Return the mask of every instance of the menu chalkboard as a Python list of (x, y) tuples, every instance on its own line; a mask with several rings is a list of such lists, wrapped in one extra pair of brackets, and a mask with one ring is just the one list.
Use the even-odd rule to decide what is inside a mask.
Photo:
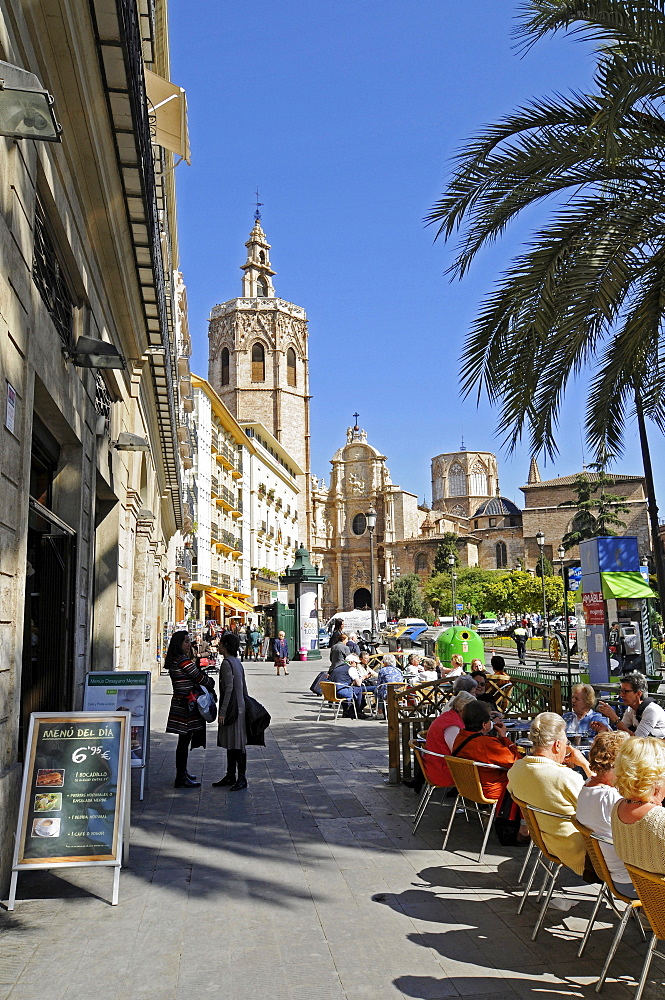
[(22, 869), (58, 867), (65, 865), (120, 865), (129, 771), (130, 743), (130, 716), (128, 712), (106, 713), (81, 712), (59, 714), (35, 713), (31, 716), (13, 866), (12, 889), (15, 893), (16, 873)]

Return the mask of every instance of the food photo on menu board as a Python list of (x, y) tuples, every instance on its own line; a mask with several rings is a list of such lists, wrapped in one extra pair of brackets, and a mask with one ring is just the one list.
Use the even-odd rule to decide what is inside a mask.
[(22, 839), (19, 862), (29, 863), (47, 859), (62, 860), (84, 859), (99, 860), (114, 856), (118, 832), (118, 779), (122, 763), (126, 718), (105, 718), (89, 714), (81, 717), (34, 719), (25, 793)]

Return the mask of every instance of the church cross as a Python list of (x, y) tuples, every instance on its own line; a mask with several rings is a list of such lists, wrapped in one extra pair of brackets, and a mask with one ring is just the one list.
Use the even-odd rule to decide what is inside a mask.
[(355, 426), (359, 425), (358, 424), (358, 421), (359, 413), (355, 412), (353, 415), (355, 419)]
[(259, 190), (257, 186), (256, 193), (256, 207), (254, 215), (256, 221), (260, 221), (261, 219), (260, 207), (262, 207), (264, 203), (261, 203), (259, 199)]

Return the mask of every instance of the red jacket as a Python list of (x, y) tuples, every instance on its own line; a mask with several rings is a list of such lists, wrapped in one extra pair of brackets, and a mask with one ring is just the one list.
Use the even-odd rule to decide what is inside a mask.
[[(454, 710), (450, 709), (436, 718), (428, 728), (426, 736), (425, 749), (441, 755), (451, 755), (452, 749), (445, 741), (444, 734), (446, 729), (451, 726), (458, 726), (461, 730), (465, 727), (460, 715)], [(435, 757), (424, 753), (423, 760), (428, 780), (440, 787), (452, 787), (454, 783), (446, 762), (440, 757)]]
[[(482, 763), (489, 763), (508, 768), (521, 756), (518, 750), (508, 738), (474, 733), (462, 729), (456, 738), (453, 751), (457, 751), (463, 742), (470, 737), (474, 737), (455, 755)], [(495, 800), (500, 798), (508, 782), (507, 772), (501, 772), (490, 769), (485, 770), (481, 768), (479, 773), (484, 794), (486, 798)]]

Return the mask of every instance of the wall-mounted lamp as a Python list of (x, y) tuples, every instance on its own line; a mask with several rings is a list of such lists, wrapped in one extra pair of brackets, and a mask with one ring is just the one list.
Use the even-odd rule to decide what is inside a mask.
[(62, 130), (53, 113), (54, 99), (43, 87), (37, 76), (12, 64), (0, 60), (0, 134), (18, 139), (27, 138), (44, 141), (59, 142)]
[(100, 369), (125, 369), (126, 365), (123, 357), (113, 345), (105, 341), (80, 336), (73, 350), (66, 352), (66, 356), (78, 367)]
[(120, 451), (139, 452), (146, 452), (150, 451), (150, 446), (145, 438), (138, 435), (127, 432), (123, 432), (119, 434), (117, 441), (113, 444), (115, 449)]

